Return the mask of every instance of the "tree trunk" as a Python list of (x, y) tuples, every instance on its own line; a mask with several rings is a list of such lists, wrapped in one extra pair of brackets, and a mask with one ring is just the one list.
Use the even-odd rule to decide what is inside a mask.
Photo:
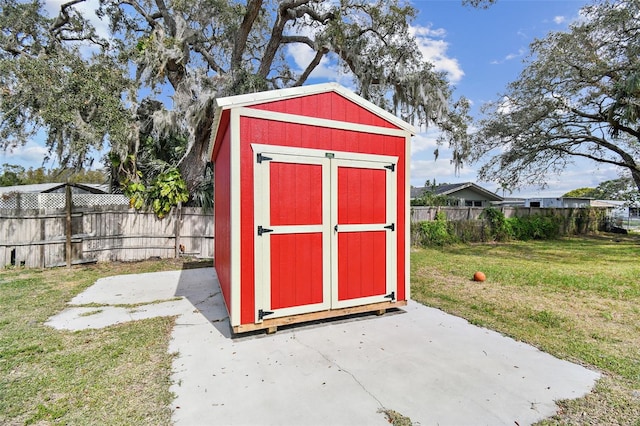
[(635, 168), (630, 168), (631, 172), (632, 178), (638, 190), (639, 192), (640, 190), (640, 170), (639, 170)]

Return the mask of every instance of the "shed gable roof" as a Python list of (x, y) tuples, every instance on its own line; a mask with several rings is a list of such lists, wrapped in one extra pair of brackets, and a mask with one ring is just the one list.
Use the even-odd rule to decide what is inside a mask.
[(234, 108), (247, 107), (310, 96), (323, 94), (332, 92), (337, 94), (359, 106), (385, 121), (402, 130), (412, 135), (416, 134), (416, 129), (410, 124), (374, 104), (342, 86), (336, 83), (326, 83), (313, 85), (280, 89), (254, 93), (233, 96), (216, 99), (216, 103), (215, 120), (213, 124), (211, 138), (208, 153), (210, 159), (214, 148), (220, 127), (224, 127), (226, 111)]

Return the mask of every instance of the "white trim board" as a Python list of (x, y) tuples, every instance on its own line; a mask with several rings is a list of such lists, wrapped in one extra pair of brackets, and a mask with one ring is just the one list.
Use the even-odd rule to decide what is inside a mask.
[(334, 92), (359, 105), (374, 114), (410, 133), (417, 134), (414, 126), (410, 124), (342, 86), (334, 82), (288, 88), (233, 96), (215, 99), (217, 107), (223, 110), (237, 107), (241, 107), (283, 100), (294, 99), (300, 97), (325, 93)]
[[(410, 124), (342, 86), (336, 83), (326, 83), (320, 84), (274, 90), (262, 92), (220, 98), (216, 99), (216, 107), (214, 113), (214, 121), (212, 124), (212, 131), (207, 152), (207, 160), (210, 160), (214, 147), (215, 140), (218, 133), (223, 111), (243, 107), (281, 100), (292, 99), (300, 97), (331, 92), (334, 92), (355, 103), (372, 113), (397, 126), (403, 135), (409, 132), (410, 136), (417, 134), (416, 128)], [(384, 129), (383, 127), (371, 126), (376, 129)], [(314, 117), (304, 117), (307, 121)], [(338, 121), (329, 120), (327, 121), (339, 123)]]

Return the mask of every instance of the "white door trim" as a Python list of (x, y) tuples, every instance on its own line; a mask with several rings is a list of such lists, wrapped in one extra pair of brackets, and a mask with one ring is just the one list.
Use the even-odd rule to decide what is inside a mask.
[[(330, 309), (330, 253), (325, 248), (330, 246), (330, 234), (329, 229), (330, 211), (328, 203), (322, 203), (322, 224), (301, 225), (272, 226), (270, 215), (270, 171), (269, 162), (279, 162), (299, 164), (320, 165), (322, 169), (322, 200), (328, 200), (330, 188), (329, 158), (308, 153), (291, 154), (277, 146), (251, 145), (254, 152), (254, 223), (256, 227), (255, 246), (255, 323), (263, 322), (258, 312), (272, 312), (267, 318), (274, 318)], [(271, 309), (271, 235), (300, 233), (322, 233), (323, 247), (322, 259), (323, 279), (323, 299), (320, 303), (277, 309)], [(268, 233), (258, 236), (257, 226), (269, 229)], [(258, 163), (258, 153), (270, 159)]]
[[(332, 259), (332, 297), (331, 304), (332, 308), (343, 308), (387, 301), (396, 301), (385, 297), (393, 292), (397, 295), (397, 277), (395, 270), (397, 263), (397, 233), (397, 174), (396, 169), (398, 157), (393, 157), (369, 154), (350, 153), (349, 159), (338, 158), (331, 163), (331, 178), (333, 190), (331, 196), (331, 222), (333, 226), (331, 251), (336, 260)], [(364, 232), (367, 231), (386, 231), (386, 290), (385, 294), (338, 301), (339, 277), (337, 260), (339, 255), (338, 234), (344, 232)], [(362, 224), (338, 224), (338, 167), (364, 168), (384, 170), (386, 174), (386, 221), (382, 223)], [(392, 224), (395, 226), (393, 230), (384, 227)]]
[[(392, 300), (384, 296), (397, 291), (396, 259), (397, 243), (397, 169), (398, 157), (382, 155), (257, 144), (251, 144), (253, 152), (254, 172), (254, 224), (256, 228), (255, 241), (255, 323), (263, 322), (257, 312), (272, 312), (267, 318), (274, 318), (330, 309), (347, 307)], [(271, 310), (271, 278), (269, 273), (271, 266), (270, 235), (322, 232), (323, 248), (323, 299), (322, 303)], [(322, 224), (275, 226), (270, 225), (270, 169), (268, 165), (272, 161), (301, 164), (313, 164), (322, 166)], [(364, 232), (367, 231), (386, 231), (386, 294), (339, 301), (338, 296), (338, 234), (342, 232)], [(345, 167), (384, 170), (386, 178), (386, 222), (382, 223), (338, 225), (338, 167)], [(260, 236), (256, 235), (258, 225), (267, 228), (269, 232)], [(396, 225), (394, 230), (385, 228), (391, 224)], [(261, 164), (257, 159), (268, 157)]]

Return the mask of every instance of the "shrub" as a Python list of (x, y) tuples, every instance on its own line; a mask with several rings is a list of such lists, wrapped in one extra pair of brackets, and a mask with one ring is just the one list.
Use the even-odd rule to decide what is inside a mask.
[(490, 230), (490, 235), (493, 240), (498, 241), (505, 241), (511, 239), (513, 236), (513, 232), (509, 221), (505, 217), (503, 212), (493, 207), (487, 207), (482, 213), (480, 217), (488, 222)]
[(543, 239), (550, 239), (559, 238), (561, 226), (563, 219), (558, 215), (531, 215), (533, 216), (515, 217), (507, 219), (513, 238), (520, 240)]
[(437, 212), (433, 221), (423, 221), (418, 224), (418, 239), (421, 245), (434, 245), (441, 246), (454, 243), (458, 241), (458, 239), (455, 235), (452, 228), (446, 218), (446, 215), (442, 212)]

